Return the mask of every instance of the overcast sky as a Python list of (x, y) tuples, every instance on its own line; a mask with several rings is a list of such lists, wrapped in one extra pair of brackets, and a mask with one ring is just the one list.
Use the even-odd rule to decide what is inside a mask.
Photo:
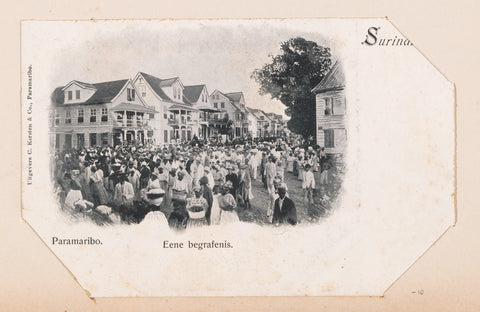
[(270, 60), (269, 54), (279, 54), (280, 43), (290, 38), (299, 36), (316, 42), (334, 49), (321, 32), (305, 32), (280, 22), (272, 23), (267, 21), (251, 23), (244, 21), (237, 23), (222, 21), (183, 21), (177, 24), (171, 21), (131, 22), (103, 23), (67, 23), (50, 38), (53, 44), (60, 42), (62, 47), (57, 52), (52, 84), (57, 86), (64, 85), (73, 79), (91, 83), (129, 78), (133, 78), (139, 70), (161, 78), (179, 77), (185, 85), (206, 84), (210, 93), (217, 89), (223, 92), (243, 91), (248, 107), (260, 108), (266, 111), (284, 114), (285, 105), (271, 99), (269, 95), (261, 96), (258, 92), (258, 85), (250, 76), (254, 69), (259, 68)]

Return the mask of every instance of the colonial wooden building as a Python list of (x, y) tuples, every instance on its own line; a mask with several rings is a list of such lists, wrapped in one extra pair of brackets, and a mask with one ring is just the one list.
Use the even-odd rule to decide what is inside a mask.
[(346, 146), (347, 135), (345, 125), (345, 117), (347, 110), (346, 106), (345, 85), (344, 73), (341, 64), (337, 61), (331, 69), (318, 85), (311, 90), (316, 96), (316, 137), (318, 145), (324, 147), (327, 153), (336, 154), (343, 154)]
[(138, 72), (134, 79), (134, 84), (145, 103), (157, 111), (151, 117), (151, 143), (157, 145), (164, 145), (179, 141), (191, 140), (194, 135), (198, 135), (199, 130), (198, 117), (198, 111), (186, 97), (184, 91), (185, 87), (179, 77), (163, 79), (142, 72)]
[(131, 79), (112, 81), (91, 84), (74, 80), (64, 86), (57, 87), (52, 94), (52, 102), (50, 130), (52, 146), (57, 149), (79, 148), (93, 146), (112, 146), (133, 143), (145, 143), (149, 128), (148, 121), (148, 114), (154, 114), (155, 110), (146, 106), (145, 102), (137, 94)]
[(256, 132), (257, 132), (256, 136), (259, 137), (266, 137), (271, 135), (271, 121), (267, 114), (262, 110), (258, 109), (248, 108), (248, 109), (250, 113), (251, 114), (255, 116), (256, 124)]
[(184, 90), (184, 94), (185, 98), (197, 111), (193, 113), (193, 118), (197, 121), (196, 125), (197, 127), (195, 133), (199, 138), (204, 139), (208, 138), (215, 133), (214, 125), (210, 123), (214, 113), (220, 113), (221, 111), (213, 106), (210, 100), (210, 97), (206, 85), (199, 85), (185, 86)]
[(214, 108), (221, 111), (213, 114), (213, 118), (209, 121), (219, 133), (221, 128), (226, 128), (229, 120), (232, 122), (232, 130), (231, 137), (234, 138), (244, 137), (253, 135), (249, 129), (252, 125), (249, 123), (248, 112), (245, 105), (246, 105), (243, 93), (241, 92), (224, 93), (216, 89), (210, 96), (210, 100), (213, 104)]

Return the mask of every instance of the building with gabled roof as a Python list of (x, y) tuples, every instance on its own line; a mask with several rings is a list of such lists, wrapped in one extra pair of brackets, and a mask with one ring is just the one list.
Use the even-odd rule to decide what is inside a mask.
[(50, 122), (51, 144), (56, 149), (82, 148), (92, 146), (113, 146), (134, 143), (144, 143), (146, 139), (146, 133), (149, 129), (148, 122), (148, 114), (155, 112), (153, 108), (148, 107), (144, 101), (138, 96), (131, 80), (124, 79), (97, 83), (87, 83), (73, 80), (64, 86), (58, 87), (53, 91), (51, 98), (52, 105)]
[(258, 137), (268, 137), (273, 135), (272, 130), (272, 121), (271, 119), (266, 112), (260, 109), (249, 109), (256, 115), (257, 119), (257, 129)]
[(194, 116), (197, 118), (199, 126), (198, 137), (202, 139), (208, 138), (215, 133), (214, 126), (209, 122), (213, 117), (213, 113), (219, 113), (221, 110), (214, 108), (212, 103), (211, 103), (209, 94), (206, 85), (202, 84), (198, 85), (185, 86), (184, 91), (184, 95), (188, 100), (198, 111), (197, 115)]
[(336, 154), (343, 154), (346, 146), (347, 135), (345, 125), (346, 106), (345, 83), (344, 73), (341, 64), (337, 61), (320, 83), (311, 90), (316, 96), (316, 139), (319, 146), (324, 147), (327, 153)]
[(248, 116), (249, 112), (245, 108), (246, 105), (243, 93), (239, 92), (224, 93), (218, 90), (214, 90), (210, 96), (210, 100), (213, 104), (214, 108), (218, 109), (222, 112), (213, 115), (214, 119), (210, 121), (217, 129), (224, 129), (227, 125), (229, 119), (232, 123), (232, 130), (231, 137), (234, 138), (253, 136), (251, 129), (252, 125), (249, 121)]
[(153, 128), (151, 135), (151, 143), (158, 145), (163, 145), (181, 141), (188, 141), (192, 139), (194, 135), (198, 135), (200, 127), (198, 123), (198, 115), (199, 111), (188, 97), (192, 95), (191, 88), (185, 94), (185, 87), (179, 77), (163, 79), (154, 76), (143, 72), (138, 72), (133, 81), (135, 86), (143, 100), (157, 111), (152, 117), (151, 124)]

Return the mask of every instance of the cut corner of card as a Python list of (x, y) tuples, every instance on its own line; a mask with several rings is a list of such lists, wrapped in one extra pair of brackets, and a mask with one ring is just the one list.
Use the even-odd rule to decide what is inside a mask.
[(383, 296), (386, 290), (456, 222), (455, 191), (455, 86), (386, 19), (321, 19), (29, 21), (21, 22), (22, 150), (22, 217), (61, 261), (91, 297), (259, 296)]

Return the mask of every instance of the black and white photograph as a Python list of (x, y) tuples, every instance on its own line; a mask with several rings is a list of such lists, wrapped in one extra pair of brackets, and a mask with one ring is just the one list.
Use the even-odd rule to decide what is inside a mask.
[(22, 21), (22, 218), (91, 298), (106, 297), (305, 296), (381, 296), (455, 221), (454, 194), (454, 86), (417, 50), (415, 45), (385, 18), (291, 19), (258, 19)]
[[(227, 38), (201, 45), (200, 30), (174, 31), (166, 39), (159, 33), (143, 34), (142, 38), (132, 35), (126, 41), (123, 34), (102, 41), (106, 51), (88, 56), (88, 61), (78, 68), (82, 48), (65, 52), (59, 60), (63, 67), (56, 80), (71, 77), (52, 91), (49, 124), (51, 168), (53, 189), (61, 211), (76, 220), (92, 221), (99, 225), (148, 222), (152, 220), (176, 230), (184, 230), (189, 227), (245, 222), (275, 226), (313, 223), (328, 216), (340, 194), (345, 169), (343, 158), (347, 141), (345, 125), (346, 103), (345, 84), (342, 64), (331, 41), (315, 41), (322, 36), (278, 31), (274, 36), (248, 42), (231, 49), (236, 37), (242, 36), (243, 30), (214, 29), (214, 37)], [(109, 58), (115, 48), (123, 52), (130, 45), (141, 47), (148, 35), (154, 49), (146, 48), (150, 53), (123, 57), (121, 63), (113, 63)], [(124, 76), (114, 76), (104, 70), (93, 69), (83, 74), (83, 65), (106, 63)], [(101, 77), (112, 77), (110, 81), (97, 81)], [(132, 72), (136, 68), (143, 71)]]

